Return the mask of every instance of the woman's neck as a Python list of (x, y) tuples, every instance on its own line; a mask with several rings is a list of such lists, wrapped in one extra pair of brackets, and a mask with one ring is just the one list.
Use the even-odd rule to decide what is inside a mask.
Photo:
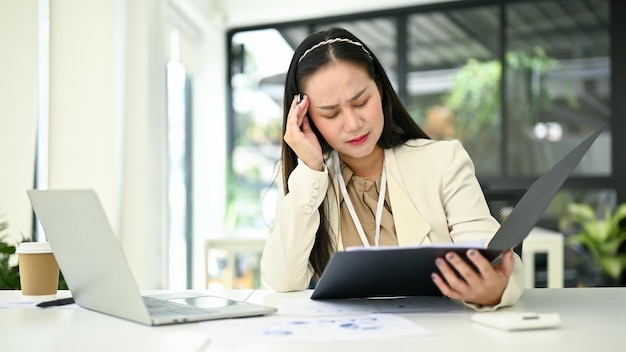
[(378, 146), (376, 146), (374, 150), (368, 155), (364, 157), (358, 158), (354, 158), (343, 154), (339, 154), (342, 161), (352, 170), (355, 175), (368, 178), (373, 177), (381, 172), (382, 172), (383, 163), (384, 159), (384, 149)]

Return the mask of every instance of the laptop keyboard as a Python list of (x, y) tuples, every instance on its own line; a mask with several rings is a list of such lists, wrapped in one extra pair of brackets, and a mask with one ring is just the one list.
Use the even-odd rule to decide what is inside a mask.
[(177, 303), (151, 297), (142, 297), (151, 315), (166, 317), (187, 316), (193, 314), (200, 314), (205, 315), (214, 312), (213, 310), (204, 308)]

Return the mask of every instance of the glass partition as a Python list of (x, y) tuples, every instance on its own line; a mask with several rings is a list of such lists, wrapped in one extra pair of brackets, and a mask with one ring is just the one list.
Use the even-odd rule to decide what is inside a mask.
[(408, 97), (407, 107), (418, 123), (434, 139), (456, 139), (461, 141), (473, 160), (479, 175), (498, 175), (500, 168), (499, 150), (502, 143), (499, 132), (501, 119), (499, 90), (501, 68), (498, 60), (500, 52), (500, 12), (497, 6), (483, 6), (468, 9), (445, 11), (436, 11), (411, 15), (407, 19), (407, 57), (408, 61), (407, 84)]
[[(545, 172), (593, 131), (610, 119), (610, 101), (611, 97), (610, 78), (611, 73), (609, 27), (609, 1), (570, 0), (572, 1), (559, 1), (521, 2), (507, 6), (507, 29), (506, 33), (507, 51), (506, 103), (508, 120), (507, 136), (509, 140), (506, 157), (509, 161), (507, 171), (509, 175), (521, 175), (536, 176)], [(611, 134), (608, 128), (598, 139), (573, 173), (582, 176), (611, 176)]]

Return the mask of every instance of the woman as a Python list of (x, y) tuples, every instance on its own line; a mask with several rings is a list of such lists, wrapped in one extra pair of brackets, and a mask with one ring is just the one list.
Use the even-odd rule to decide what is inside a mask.
[[(280, 191), (274, 223), (270, 230), (261, 262), (263, 279), (267, 285), (278, 291), (305, 290), (313, 279), (321, 275), (333, 252), (352, 246), (389, 245), (408, 245), (461, 242), (479, 239), (489, 241), (500, 225), (490, 214), (469, 157), (458, 141), (433, 141), (417, 126), (401, 103), (379, 61), (369, 48), (350, 32), (336, 27), (309, 35), (296, 49), (287, 74), (284, 111)], [(510, 250), (505, 253), (501, 264), (493, 267), (479, 252), (470, 250), (467, 257), (479, 268), (479, 274), (470, 268), (470, 264), (452, 253), (435, 261), (439, 272), (432, 274), (433, 281), (445, 296), (463, 301), (474, 309), (491, 309), (514, 304), (523, 292), (523, 271), (520, 258)]]

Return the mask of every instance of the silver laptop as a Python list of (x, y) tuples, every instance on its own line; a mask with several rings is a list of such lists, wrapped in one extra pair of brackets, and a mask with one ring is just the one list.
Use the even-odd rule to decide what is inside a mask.
[(29, 190), (27, 192), (36, 215), (42, 226), (75, 302), (81, 307), (113, 316), (148, 325), (161, 325), (219, 319), (266, 315), (276, 312), (275, 308), (192, 292), (148, 297), (141, 295), (127, 263), (126, 259), (107, 219), (97, 195), (91, 190)]

